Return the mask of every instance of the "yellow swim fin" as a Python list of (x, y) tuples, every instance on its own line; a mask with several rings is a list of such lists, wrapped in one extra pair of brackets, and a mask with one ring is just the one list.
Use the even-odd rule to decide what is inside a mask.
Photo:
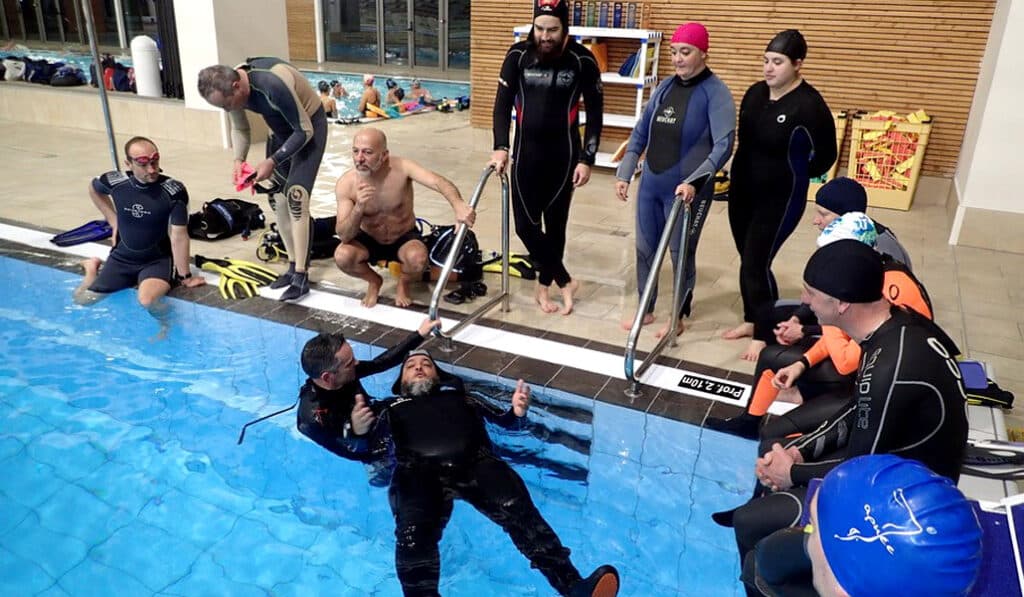
[(221, 274), (218, 285), (221, 296), (226, 300), (232, 300), (255, 297), (258, 291), (258, 285), (252, 282)]

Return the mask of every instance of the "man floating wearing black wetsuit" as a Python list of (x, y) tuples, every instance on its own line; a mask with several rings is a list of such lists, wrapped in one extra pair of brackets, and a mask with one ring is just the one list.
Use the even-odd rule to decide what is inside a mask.
[[(494, 152), (489, 163), (500, 173), (508, 166), (510, 148), (509, 133), (513, 107), (516, 113), (516, 130), (511, 177), (512, 204), (517, 234), (523, 242), (539, 272), (535, 300), (544, 313), (572, 313), (578, 282), (572, 279), (563, 262), (567, 223), (573, 190), (588, 183), (599, 145), (603, 119), (603, 94), (599, 69), (592, 53), (568, 36), (568, 6), (565, 0), (535, 0), (533, 28), (527, 40), (512, 45), (502, 65), (493, 115)], [(579, 132), (579, 101), (582, 94), (586, 108), (586, 127), (582, 147)], [(549, 298), (549, 288), (552, 282), (558, 285), (564, 303), (561, 309)]]
[(255, 183), (270, 179), (281, 188), (271, 195), (269, 202), (277, 217), (281, 235), (290, 258), (288, 270), (269, 286), (274, 289), (287, 287), (279, 300), (294, 300), (309, 292), (308, 273), (311, 228), (310, 213), (310, 196), (327, 142), (327, 120), (320, 100), (305, 76), (291, 65), (279, 59), (267, 57), (250, 59), (236, 68), (220, 65), (210, 66), (199, 72), (198, 91), (210, 104), (228, 111), (231, 120), (235, 162), (233, 180), (238, 182), (248, 153), (251, 137), (245, 109), (262, 115), (271, 132), (266, 145), (266, 158), (255, 167), (254, 177), (246, 182)]
[[(363, 419), (352, 420), (354, 406), (366, 407), (370, 398), (361, 383), (361, 379), (380, 373), (400, 364), (409, 352), (419, 346), (441, 322), (427, 318), (423, 321), (417, 330), (409, 334), (405, 339), (370, 361), (360, 361), (355, 358), (352, 348), (341, 333), (320, 333), (305, 343), (301, 357), (301, 367), (309, 377), (300, 390), (297, 429), (318, 444), (338, 456), (378, 466), (372, 473), (387, 470), (389, 457), (368, 444), (365, 435), (357, 436), (352, 429), (354, 425), (364, 429), (369, 423), (368, 414), (373, 415), (368, 409), (361, 408), (356, 415)], [(387, 477), (381, 482), (373, 475), (370, 482), (376, 485), (387, 484)]]
[(189, 238), (187, 233), (188, 193), (182, 183), (161, 173), (158, 149), (152, 141), (144, 137), (134, 137), (125, 144), (127, 173), (112, 170), (94, 179), (89, 188), (90, 198), (113, 229), (113, 247), (105, 265), (97, 258), (84, 260), (85, 277), (73, 295), (78, 304), (90, 304), (111, 293), (138, 285), (138, 302), (152, 311), (158, 300), (168, 292), (175, 283), (194, 288), (206, 282), (202, 277), (191, 275), (189, 267)]
[(513, 394), (511, 409), (500, 415), (467, 394), (460, 379), (438, 369), (428, 352), (418, 349), (409, 354), (392, 389), (397, 396), (371, 407), (360, 401), (352, 411), (352, 429), (357, 437), (369, 435), (369, 445), (388, 437), (396, 464), (388, 495), (396, 523), (396, 568), (405, 596), (437, 596), (440, 573), (440, 557), (438, 544), (452, 511), (454, 498), (463, 499), (507, 532), (516, 546), (562, 596), (614, 597), (618, 593), (619, 577), (613, 566), (600, 566), (585, 580), (569, 559), (569, 552), (536, 508), (522, 479), (507, 463), (495, 455), (483, 419), (510, 429), (521, 427), (530, 404), (530, 388), (520, 379)]

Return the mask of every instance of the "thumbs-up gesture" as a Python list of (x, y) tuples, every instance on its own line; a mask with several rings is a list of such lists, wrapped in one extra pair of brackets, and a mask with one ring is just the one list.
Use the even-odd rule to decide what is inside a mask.
[(519, 379), (512, 397), (512, 406), (515, 416), (520, 417), (524, 417), (528, 411), (531, 399), (531, 393), (529, 385), (523, 380)]
[(369, 406), (365, 397), (363, 394), (357, 394), (355, 398), (355, 403), (351, 415), (351, 426), (355, 434), (359, 436), (366, 435), (372, 426), (375, 420), (375, 416), (372, 410)]

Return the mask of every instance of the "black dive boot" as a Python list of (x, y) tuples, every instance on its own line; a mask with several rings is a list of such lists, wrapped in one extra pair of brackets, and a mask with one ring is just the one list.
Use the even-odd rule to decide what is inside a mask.
[(597, 568), (586, 578), (582, 580), (573, 587), (568, 597), (616, 597), (619, 589), (619, 576), (617, 571), (612, 565), (602, 565)]
[(282, 274), (275, 280), (269, 284), (269, 289), (278, 289), (283, 288), (292, 284), (292, 279), (295, 273), (295, 262), (290, 262), (286, 272)]
[(295, 300), (309, 293), (308, 272), (297, 272), (292, 275), (291, 283), (281, 296), (279, 300), (284, 301)]
[(709, 417), (704, 424), (705, 428), (727, 433), (748, 439), (758, 439), (760, 423), (763, 417), (752, 415), (745, 412), (737, 416), (727, 419)]

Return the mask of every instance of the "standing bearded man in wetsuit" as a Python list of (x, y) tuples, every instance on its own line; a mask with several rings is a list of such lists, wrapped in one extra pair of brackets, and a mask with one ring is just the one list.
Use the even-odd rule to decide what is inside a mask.
[(310, 196), (327, 142), (327, 121), (320, 99), (304, 75), (291, 65), (277, 58), (251, 58), (235, 69), (221, 64), (205, 68), (199, 73), (198, 90), (207, 102), (228, 112), (232, 126), (232, 141), (234, 148), (234, 165), (233, 180), (238, 184), (251, 141), (250, 129), (245, 110), (250, 110), (262, 116), (272, 132), (266, 143), (266, 158), (255, 167), (254, 183), (272, 178), (279, 191), (270, 195), (269, 202), (277, 217), (282, 239), (290, 258), (288, 270), (269, 286), (274, 289), (287, 287), (279, 300), (294, 300), (309, 292), (308, 269), (311, 241)]
[(396, 465), (389, 489), (389, 500), (396, 524), (396, 568), (405, 596), (437, 597), (440, 572), (439, 541), (451, 515), (454, 499), (462, 499), (506, 531), (518, 549), (561, 595), (573, 597), (615, 597), (619, 588), (618, 572), (610, 565), (601, 565), (585, 580), (569, 559), (569, 552), (536, 508), (521, 477), (494, 452), (484, 419), (508, 429), (522, 428), (530, 403), (530, 387), (520, 378), (513, 393), (511, 409), (499, 414), (467, 393), (460, 378), (440, 370), (426, 350), (410, 351), (392, 388), (395, 397), (373, 405), (357, 404), (352, 413), (352, 430), (359, 436), (369, 435), (371, 446), (383, 439), (390, 444)]
[[(891, 305), (883, 295), (883, 266), (880, 254), (858, 240), (840, 240), (816, 250), (805, 267), (802, 302), (808, 304), (822, 325), (835, 325), (860, 344), (862, 354), (852, 398), (828, 418), (792, 428), (803, 406), (764, 427), (755, 471), (760, 484), (751, 501), (733, 511), (716, 513), (713, 517), (721, 525), (734, 527), (741, 563), (759, 540), (780, 529), (794, 525), (800, 518), (809, 480), (822, 477), (845, 460), (868, 454), (893, 454), (918, 461), (954, 482), (958, 481), (968, 433), (966, 398), (959, 369), (953, 357), (960, 351), (940, 328), (920, 314)], [(794, 439), (786, 439), (794, 430), (805, 434)]]
[[(500, 174), (509, 162), (509, 132), (513, 107), (516, 112), (516, 131), (511, 172), (512, 205), (516, 230), (538, 271), (538, 285), (535, 298), (543, 313), (552, 313), (560, 310), (549, 296), (549, 287), (554, 281), (561, 291), (563, 306), (560, 311), (564, 316), (572, 312), (578, 282), (572, 279), (563, 262), (567, 223), (573, 191), (588, 182), (599, 144), (603, 118), (603, 95), (600, 70), (592, 53), (568, 36), (568, 6), (566, 0), (535, 0), (533, 27), (527, 40), (512, 45), (502, 65), (493, 114), (494, 151), (490, 163)], [(579, 133), (579, 99), (582, 94), (588, 116), (582, 147)]]
[(111, 293), (138, 285), (138, 302), (149, 309), (176, 284), (194, 288), (205, 283), (204, 278), (191, 275), (189, 265), (189, 238), (187, 233), (188, 193), (182, 183), (161, 173), (158, 149), (152, 141), (144, 137), (133, 137), (125, 145), (127, 173), (112, 171), (93, 179), (89, 189), (90, 198), (113, 229), (113, 248), (103, 268), (98, 257), (84, 260), (85, 277), (73, 295), (78, 304), (90, 304)]

